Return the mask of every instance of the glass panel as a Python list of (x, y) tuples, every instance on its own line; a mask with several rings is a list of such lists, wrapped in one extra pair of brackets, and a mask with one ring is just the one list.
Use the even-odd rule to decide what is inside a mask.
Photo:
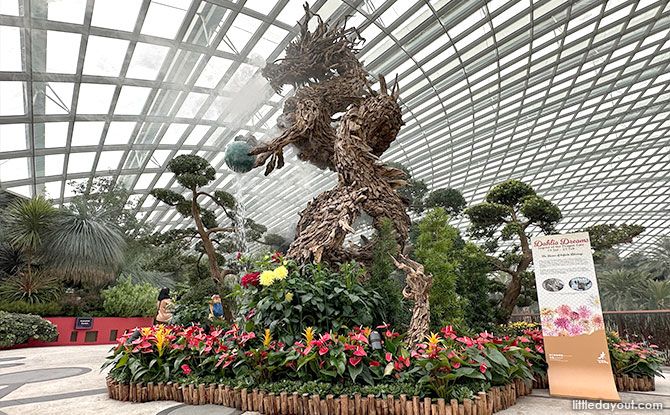
[(94, 6), (91, 25), (108, 28), (116, 30), (133, 31), (142, 2), (135, 0), (96, 0)]
[(161, 0), (161, 1), (152, 0), (142, 27), (141, 33), (143, 34), (156, 36), (169, 39), (174, 39), (186, 14), (187, 9), (191, 2), (190, 0), (176, 1)]
[(0, 152), (24, 150), (28, 148), (26, 137), (26, 124), (0, 124)]
[(130, 63), (126, 77), (131, 78), (154, 80), (157, 78), (161, 67), (169, 50), (168, 47), (161, 46), (144, 43), (137, 43)]
[(151, 89), (142, 87), (128, 86), (127, 85), (122, 87), (114, 112), (116, 114), (128, 114), (133, 115), (140, 114), (144, 106)]
[(67, 172), (68, 174), (77, 173), (89, 172), (91, 171), (95, 156), (96, 152), (87, 152), (83, 153), (73, 153), (69, 154)]
[(207, 64), (195, 84), (195, 85), (210, 88), (214, 88), (218, 83), (222, 77), (230, 67), (232, 63), (230, 60), (218, 57), (212, 57)]
[(105, 145), (122, 144), (127, 144), (130, 140), (132, 133), (136, 126), (137, 122), (128, 122), (114, 121), (110, 123), (110, 124), (105, 140)]
[(45, 134), (45, 141), (44, 148), (65, 147), (66, 145), (68, 129), (69, 122), (50, 122), (44, 124)]
[(47, 48), (46, 71), (54, 73), (65, 73), (72, 74), (76, 73), (77, 64), (79, 53), (81, 37), (80, 34), (52, 31), (47, 31)]
[(115, 89), (115, 85), (91, 84), (82, 83), (80, 89), (76, 113), (81, 114), (108, 114), (110, 104)]
[(18, 16), (19, 14), (19, 0), (2, 0), (4, 1), (0, 1), (0, 14)]
[(21, 158), (14, 158), (10, 159), (0, 160), (0, 182), (12, 181), (16, 180), (25, 179), (29, 177), (28, 166), (28, 157), (23, 157)]
[(20, 30), (18, 27), (0, 26), (0, 39), (2, 39), (2, 48), (0, 48), (0, 71), (22, 71), (21, 48)]
[(0, 81), (0, 115), (23, 115), (26, 111), (24, 107), (24, 82), (14, 81)]
[(82, 24), (85, 16), (86, 0), (81, 0), (53, 1), (47, 1), (48, 7), (47, 19), (71, 23)]
[(105, 122), (90, 122), (77, 121), (74, 124), (71, 146), (84, 146), (97, 145), (100, 143), (100, 139), (104, 126)]
[[(57, 154), (53, 155), (48, 155), (44, 156), (44, 176), (50, 176), (61, 175), (63, 172), (64, 154)], [(59, 197), (60, 193), (59, 191), (58, 195)]]
[(97, 172), (110, 170), (115, 171), (118, 169), (120, 161), (125, 151), (102, 151), (100, 155), (96, 169)]
[(121, 70), (129, 41), (115, 39), (95, 36), (89, 36), (84, 64), (83, 73), (89, 75), (112, 76), (118, 76)]

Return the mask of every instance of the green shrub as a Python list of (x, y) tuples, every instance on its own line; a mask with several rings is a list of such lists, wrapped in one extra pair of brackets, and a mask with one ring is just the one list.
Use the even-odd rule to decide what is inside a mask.
[(62, 314), (63, 310), (62, 305), (56, 302), (38, 303), (30, 303), (22, 301), (13, 301), (9, 302), (0, 302), (0, 310), (12, 313), (33, 314), (41, 316), (58, 316)]
[(156, 306), (158, 289), (147, 283), (137, 284), (133, 284), (130, 278), (126, 277), (121, 279), (115, 286), (102, 291), (103, 304), (103, 308), (107, 316), (114, 317), (132, 317), (153, 316), (156, 312)]
[(31, 339), (45, 341), (49, 342), (57, 339), (58, 333), (54, 324), (38, 316), (29, 314), (8, 313), (0, 310), (0, 347), (10, 347), (16, 345), (25, 343)]
[[(358, 282), (365, 271), (353, 261), (342, 265), (337, 273), (321, 264), (310, 264), (300, 267), (275, 256), (277, 263), (258, 264), (260, 268), (269, 272), (274, 269), (283, 269), (284, 276), (275, 280), (268, 285), (264, 284), (263, 274), (260, 275), (260, 284), (239, 288), (233, 294), (240, 302), (240, 309), (242, 316), (247, 316), (246, 328), (260, 330), (268, 328), (277, 334), (278, 338), (290, 344), (300, 336), (305, 327), (313, 327), (319, 330), (327, 331), (331, 330), (338, 331), (344, 327), (365, 326), (384, 321), (379, 313), (381, 309), (381, 297), (378, 292), (366, 288)], [(277, 266), (281, 262), (287, 265)]]
[(4, 301), (22, 301), (30, 303), (34, 303), (49, 302), (58, 300), (62, 296), (61, 282), (55, 277), (39, 271), (34, 271), (30, 273), (23, 273), (9, 277), (0, 283), (0, 299)]

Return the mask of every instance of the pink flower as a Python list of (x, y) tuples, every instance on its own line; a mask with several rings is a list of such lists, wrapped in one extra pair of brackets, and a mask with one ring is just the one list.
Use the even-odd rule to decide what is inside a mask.
[(454, 362), (452, 366), (455, 370), (456, 369), (460, 368), (461, 364), (458, 362)]
[(380, 366), (380, 362), (373, 360), (371, 360), (369, 364), (371, 368), (372, 367), (376, 367)]
[(392, 359), (392, 354), (390, 352), (386, 352), (385, 355), (385, 359), (387, 362), (391, 362), (393, 358)]
[(569, 319), (565, 317), (560, 317), (555, 319), (554, 324), (559, 328), (567, 329), (570, 323)]
[(484, 374), (486, 372), (487, 368), (486, 364), (483, 361), (480, 365), (479, 369), (482, 374)]
[(356, 356), (360, 356), (360, 357), (364, 356), (368, 355), (367, 354), (364, 349), (360, 346), (358, 346), (354, 352), (353, 354)]
[(448, 337), (452, 339), (456, 337), (456, 333), (451, 325), (447, 326), (445, 326), (445, 327), (441, 329), (441, 331), (445, 337)]
[(577, 312), (580, 318), (584, 318), (584, 319), (592, 317), (591, 316), (591, 310), (586, 306), (580, 306), (577, 310)]
[(329, 351), (328, 347), (324, 346), (321, 346), (318, 352), (320, 356), (322, 356), (327, 353), (329, 352)]
[(184, 374), (188, 376), (190, 374), (192, 370), (189, 365), (185, 364), (181, 365), (181, 367)]
[(566, 316), (570, 315), (571, 311), (572, 311), (570, 307), (569, 306), (564, 304), (564, 305), (559, 306), (556, 310), (557, 313), (562, 316)]
[(361, 357), (353, 356), (349, 358), (349, 363), (353, 366), (357, 366), (362, 360), (362, 358)]

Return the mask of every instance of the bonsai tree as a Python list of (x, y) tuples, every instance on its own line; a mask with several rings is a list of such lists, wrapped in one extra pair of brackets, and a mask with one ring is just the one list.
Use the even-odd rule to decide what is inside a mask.
[(633, 224), (634, 225), (623, 224), (619, 225), (611, 224), (598, 224), (581, 230), (589, 233), (594, 259), (599, 261), (604, 256), (606, 252), (618, 245), (632, 242), (634, 238), (641, 234), (646, 229), (642, 226)]
[[(492, 187), (487, 194), (484, 202), (473, 206), (465, 210), (465, 214), (470, 220), (469, 235), (483, 240), (488, 259), (494, 269), (510, 276), (509, 281), (506, 285), (500, 305), (500, 318), (504, 321), (508, 320), (521, 294), (523, 280), (532, 261), (532, 253), (529, 241), (533, 232), (549, 234), (555, 231), (554, 225), (562, 218), (560, 210), (556, 205), (537, 194), (531, 186), (518, 180), (512, 179)], [(499, 250), (501, 243), (505, 243), (503, 249)]]
[[(236, 199), (229, 193), (218, 189), (212, 193), (207, 192), (201, 189), (215, 179), (215, 169), (202, 157), (195, 155), (180, 155), (168, 163), (168, 170), (175, 174), (178, 183), (190, 191), (190, 199), (170, 189), (152, 189), (151, 194), (163, 203), (173, 206), (182, 216), (194, 218), (195, 230), (179, 230), (179, 236), (183, 238), (196, 236), (202, 241), (199, 245), (207, 257), (212, 279), (219, 285), (222, 281), (222, 272), (219, 266), (219, 256), (213, 244), (227, 238), (221, 238), (219, 234), (233, 233), (238, 226), (244, 226), (249, 232), (251, 238), (259, 239), (266, 230), (264, 226), (257, 224), (251, 219), (242, 220), (236, 212)], [(209, 199), (222, 209), (231, 224), (224, 227), (219, 226), (217, 222), (217, 215), (212, 211), (201, 207), (200, 202), (204, 198)], [(226, 308), (226, 319), (232, 319), (232, 313)]]

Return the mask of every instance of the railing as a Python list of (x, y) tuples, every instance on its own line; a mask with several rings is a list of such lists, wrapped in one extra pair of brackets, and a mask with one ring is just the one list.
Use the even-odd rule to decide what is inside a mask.
[[(607, 311), (603, 312), (605, 320), (606, 326), (609, 330), (615, 330), (624, 338), (637, 341), (648, 341), (659, 346), (660, 350), (670, 351), (670, 309), (662, 309), (660, 310), (641, 310)], [(525, 321), (539, 323), (539, 314), (531, 313), (526, 313), (522, 314), (514, 314), (510, 317), (512, 321)]]

